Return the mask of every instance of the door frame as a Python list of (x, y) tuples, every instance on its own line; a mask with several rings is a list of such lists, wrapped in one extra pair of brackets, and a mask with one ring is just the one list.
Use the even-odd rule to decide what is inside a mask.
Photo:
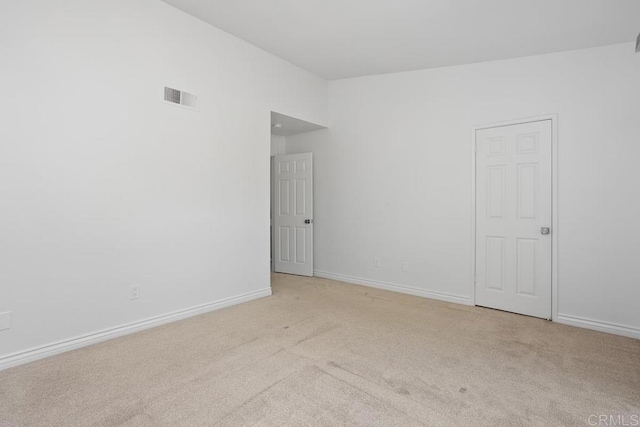
[(485, 129), (522, 124), (541, 121), (551, 120), (552, 132), (552, 163), (551, 167), (552, 175), (552, 215), (551, 234), (552, 244), (551, 311), (551, 321), (556, 320), (558, 316), (558, 238), (559, 234), (558, 219), (558, 115), (555, 114), (544, 115), (481, 125), (472, 127), (471, 148), (471, 167), (472, 171), (471, 200), (472, 215), (471, 230), (471, 305), (476, 306), (476, 218), (477, 214), (476, 209), (476, 145), (477, 131)]

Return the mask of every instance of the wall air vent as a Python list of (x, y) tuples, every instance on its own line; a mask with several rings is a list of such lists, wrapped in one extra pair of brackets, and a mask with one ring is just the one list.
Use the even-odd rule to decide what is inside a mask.
[(164, 87), (164, 101), (194, 109), (198, 108), (197, 107), (197, 96), (187, 92), (182, 91), (168, 87)]

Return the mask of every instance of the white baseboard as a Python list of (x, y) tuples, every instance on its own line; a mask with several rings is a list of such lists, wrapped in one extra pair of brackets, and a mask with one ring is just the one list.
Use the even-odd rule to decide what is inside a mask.
[(624, 336), (632, 338), (640, 339), (640, 329), (622, 325), (605, 322), (569, 315), (559, 314), (554, 321), (558, 323), (573, 326)]
[[(394, 284), (354, 277), (346, 275), (315, 270), (313, 276), (339, 281), (407, 294), (439, 300), (443, 301), (468, 305), (473, 305), (470, 298), (438, 292), (420, 289)], [(584, 328), (633, 338), (640, 339), (640, 329), (622, 325), (605, 322), (574, 316), (560, 314), (552, 321), (562, 324)]]
[(400, 285), (360, 278), (339, 274), (316, 270), (314, 270), (314, 276), (354, 284), (406, 294), (434, 299), (442, 301), (467, 305), (472, 305), (470, 298), (462, 296), (433, 291), (426, 290)]
[(37, 360), (75, 349), (87, 346), (118, 337), (158, 326), (164, 324), (184, 319), (267, 296), (272, 294), (271, 288), (255, 291), (178, 311), (107, 329), (65, 340), (0, 357), (0, 371)]

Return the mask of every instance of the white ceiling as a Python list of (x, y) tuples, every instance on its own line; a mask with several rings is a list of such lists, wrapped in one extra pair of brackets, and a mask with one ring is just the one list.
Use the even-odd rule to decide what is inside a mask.
[(163, 0), (182, 10), (284, 59), (327, 79), (333, 79), (496, 60), (634, 41), (640, 29), (640, 0), (255, 0)]

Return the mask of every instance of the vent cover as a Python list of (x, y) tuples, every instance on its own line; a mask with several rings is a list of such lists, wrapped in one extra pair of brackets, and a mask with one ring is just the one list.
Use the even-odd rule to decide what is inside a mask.
[(195, 109), (197, 106), (197, 96), (187, 92), (182, 91), (168, 87), (164, 87), (164, 100), (171, 103), (180, 105)]

